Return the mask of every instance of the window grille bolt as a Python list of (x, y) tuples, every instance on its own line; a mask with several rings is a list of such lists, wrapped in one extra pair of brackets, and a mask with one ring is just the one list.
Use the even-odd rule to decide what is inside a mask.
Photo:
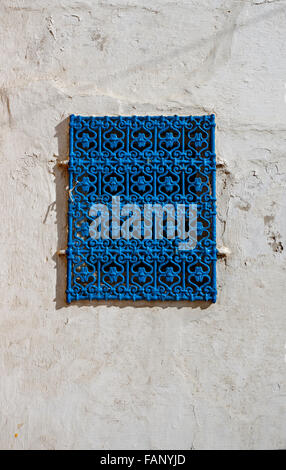
[(58, 161), (57, 164), (58, 166), (62, 166), (64, 167), (68, 166), (69, 162), (69, 160), (64, 160), (62, 161)]
[(57, 255), (62, 256), (62, 255), (66, 255), (66, 250), (64, 249), (60, 250), (57, 251)]
[(219, 257), (227, 257), (231, 255), (231, 251), (228, 247), (222, 246), (220, 248), (219, 246), (217, 250), (218, 256)]
[(227, 165), (226, 161), (219, 157), (217, 157), (216, 160), (216, 166), (219, 167), (223, 167), (227, 166)]

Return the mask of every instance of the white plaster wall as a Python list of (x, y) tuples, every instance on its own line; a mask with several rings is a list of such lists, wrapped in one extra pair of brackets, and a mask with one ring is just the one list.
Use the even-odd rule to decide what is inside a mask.
[[(1, 282), (0, 303), (0, 448), (5, 449), (279, 449), (286, 447), (286, 421), (285, 417), (286, 271), (286, 117), (285, 0), (1, 0), (0, 113)], [(56, 251), (65, 245), (66, 181), (64, 171), (57, 169), (56, 161), (67, 157), (67, 118), (71, 113), (87, 115), (186, 114), (215, 113), (217, 122), (217, 153), (228, 165), (218, 171), (218, 244), (230, 247), (232, 256), (218, 263), (218, 303), (214, 305), (180, 303), (160, 304), (151, 303), (65, 304), (65, 261), (57, 258)]]

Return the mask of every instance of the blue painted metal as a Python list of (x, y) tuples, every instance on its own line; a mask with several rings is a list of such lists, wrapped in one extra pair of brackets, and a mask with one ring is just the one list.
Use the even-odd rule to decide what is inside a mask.
[[(196, 117), (192, 116), (100, 117), (85, 117), (71, 115), (70, 121), (69, 199), (68, 216), (67, 281), (67, 302), (84, 299), (175, 300), (195, 300), (216, 301), (216, 246), (215, 177), (216, 168), (215, 153), (215, 115)], [(178, 239), (147, 240), (143, 239), (94, 239), (90, 237), (89, 228), (93, 218), (88, 214), (93, 203), (102, 203), (110, 207), (112, 196), (120, 196), (122, 204), (135, 203), (142, 207), (146, 203), (197, 204), (197, 246), (191, 251), (178, 251)]]

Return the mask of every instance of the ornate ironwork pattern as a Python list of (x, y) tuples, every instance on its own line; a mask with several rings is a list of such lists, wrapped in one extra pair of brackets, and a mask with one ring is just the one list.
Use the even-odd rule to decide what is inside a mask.
[[(215, 115), (196, 117), (192, 116), (182, 117), (178, 116), (86, 117), (71, 115), (70, 120), (69, 197), (68, 220), (67, 275), (67, 302), (84, 299), (175, 300), (202, 300), (216, 302), (216, 240), (215, 217)], [(94, 219), (90, 214), (91, 205), (101, 203), (110, 207), (112, 196), (120, 196), (120, 204), (135, 203), (141, 207), (145, 204), (197, 204), (197, 244), (193, 250), (187, 251), (178, 250), (178, 237), (168, 239), (165, 231), (162, 239), (133, 239), (95, 239), (90, 236), (90, 225)], [(120, 223), (127, 219), (121, 216)]]

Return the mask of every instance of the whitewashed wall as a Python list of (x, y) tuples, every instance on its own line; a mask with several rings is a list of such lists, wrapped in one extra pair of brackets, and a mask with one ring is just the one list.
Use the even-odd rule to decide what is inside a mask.
[[(286, 117), (285, 0), (1, 0), (0, 113), (1, 286), (0, 297), (0, 448), (10, 449), (277, 449), (286, 447), (285, 384), (286, 304), (286, 212)], [(56, 161), (67, 157), (67, 118), (71, 113), (84, 115), (183, 114), (215, 113), (217, 122), (217, 154), (227, 165), (218, 170), (218, 244), (228, 246), (232, 255), (218, 263), (218, 303), (212, 306), (174, 302), (168, 304), (138, 303), (64, 304), (65, 262), (57, 258), (56, 251), (65, 246), (66, 200), (64, 171), (57, 169)]]

